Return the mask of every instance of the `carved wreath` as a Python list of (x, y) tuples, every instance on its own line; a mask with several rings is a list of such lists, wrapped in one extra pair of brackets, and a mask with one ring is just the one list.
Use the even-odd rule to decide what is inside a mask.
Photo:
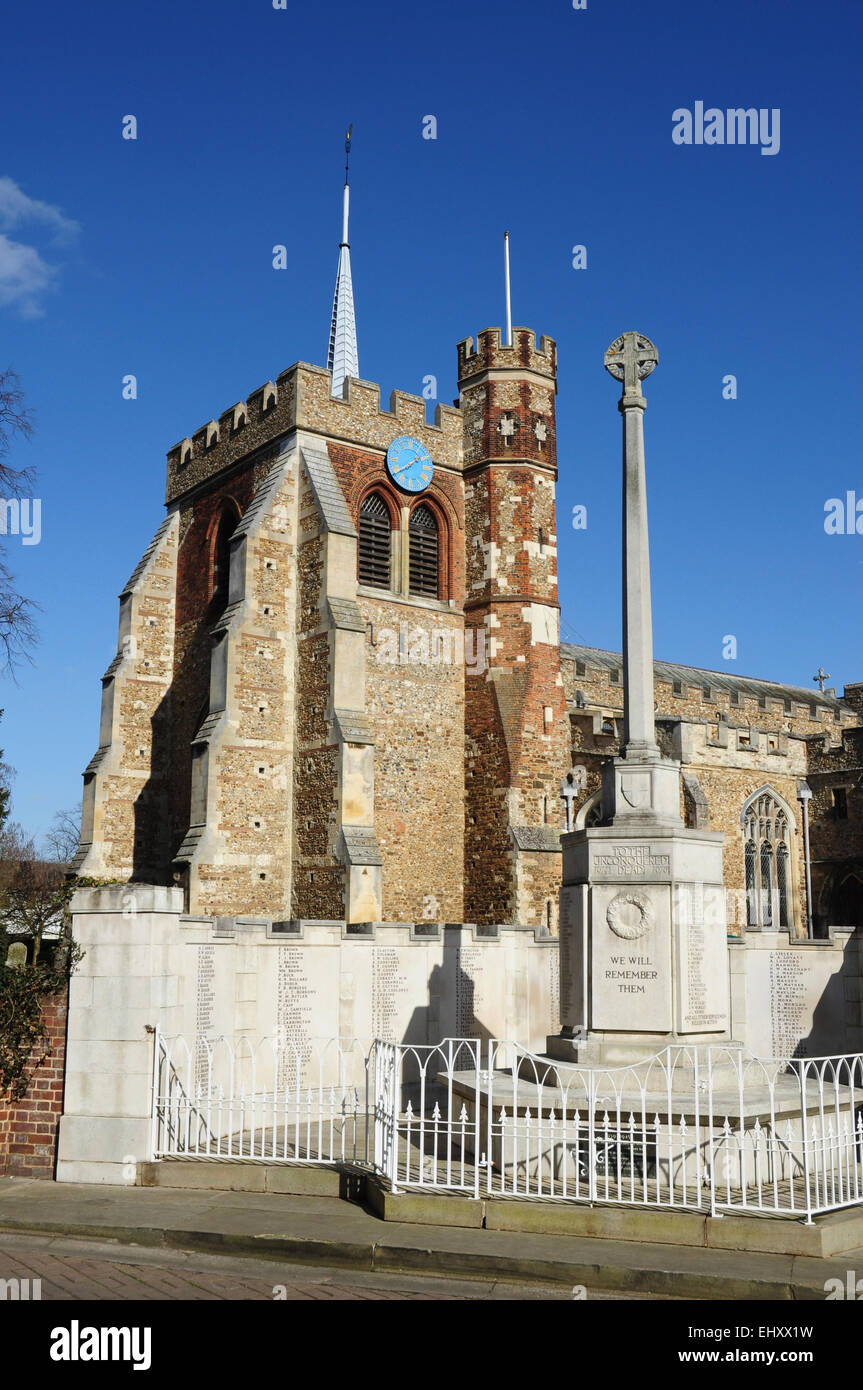
[(645, 894), (635, 891), (618, 893), (607, 907), (606, 918), (609, 927), (618, 936), (624, 939), (633, 940), (643, 936), (655, 923), (655, 910), (652, 902)]

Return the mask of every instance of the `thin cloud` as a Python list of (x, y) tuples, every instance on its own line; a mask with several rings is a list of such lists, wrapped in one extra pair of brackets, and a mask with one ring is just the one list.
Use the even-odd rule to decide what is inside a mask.
[(30, 227), (49, 230), (53, 244), (68, 242), (80, 232), (80, 224), (66, 216), (57, 206), (29, 197), (11, 177), (0, 177), (0, 308), (13, 308), (26, 320), (44, 315), (43, 297), (57, 287), (58, 268), (46, 261), (36, 245), (13, 239), (5, 234), (10, 231)]
[(5, 232), (30, 223), (46, 225), (52, 228), (57, 236), (65, 239), (76, 235), (80, 230), (80, 224), (65, 216), (58, 207), (28, 196), (13, 179), (5, 176), (0, 178), (0, 226)]
[(0, 233), (0, 307), (16, 307), (23, 318), (41, 317), (44, 313), (40, 298), (54, 286), (58, 270), (45, 262), (36, 248), (15, 242)]

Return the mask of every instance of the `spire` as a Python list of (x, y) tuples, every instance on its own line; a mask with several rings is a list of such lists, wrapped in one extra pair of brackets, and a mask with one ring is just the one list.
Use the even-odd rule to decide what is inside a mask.
[(343, 214), (342, 235), (333, 305), (327, 362), (327, 367), (332, 373), (331, 395), (341, 398), (344, 378), (359, 376), (357, 341), (350, 261), (350, 249), (348, 237), (349, 203), (349, 162), (352, 128), (351, 124), (346, 133), (345, 150), (346, 156), (343, 198)]

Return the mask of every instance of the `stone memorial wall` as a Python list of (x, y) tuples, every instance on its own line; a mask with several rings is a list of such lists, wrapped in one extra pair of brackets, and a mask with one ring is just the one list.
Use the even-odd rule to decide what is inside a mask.
[[(129, 912), (127, 887), (80, 890), (73, 901), (75, 935), (85, 954), (70, 984), (65, 1106), (60, 1128), (57, 1174), (61, 1181), (128, 1182), (137, 1162), (150, 1156), (154, 1031), (187, 1038), (189, 1081), (219, 1078), (225, 1057), (201, 1044), (223, 1035), (237, 1048), (241, 1039), (278, 1039), (281, 1045), (259, 1069), (255, 1084), (268, 1086), (273, 1068), (316, 1066), (322, 1044), (331, 1039), (358, 1039), (352, 1058), (361, 1075), (364, 1050), (376, 1035), (420, 1046), (463, 1035), (511, 1040), (542, 1054), (548, 1035), (560, 1031), (561, 995), (565, 1022), (580, 1023), (580, 985), (557, 941), (525, 928), (396, 923), (347, 927), (344, 922), (306, 921), (278, 924), (251, 918), (218, 919), (182, 916), (180, 890), (143, 886), (135, 888), (135, 911)], [(830, 941), (792, 942), (787, 933), (750, 932), (729, 942), (731, 1037), (762, 1057), (863, 1052), (863, 933), (836, 931)], [(608, 1000), (618, 1023), (627, 1017), (614, 1001), (636, 985), (653, 991), (664, 1020), (669, 1006), (668, 965), (655, 977), (655, 927), (665, 930), (662, 959), (667, 962), (667, 924), (662, 903), (648, 929), (628, 936), (643, 918), (626, 914), (619, 885), (607, 885), (601, 904), (621, 931), (608, 930)], [(716, 997), (716, 980), (726, 981), (700, 936), (708, 912), (707, 891), (693, 894), (685, 925), (678, 916), (679, 979), (684, 983), (679, 1004), (690, 1027), (707, 1028), (729, 1003)], [(561, 920), (574, 932), (584, 925), (584, 886), (564, 889)], [(335, 1082), (338, 1059), (331, 1046), (326, 1061)]]
[(861, 953), (861, 933), (836, 929), (830, 940), (802, 941), (790, 938), (788, 932), (747, 932), (743, 939), (729, 941), (731, 976), (733, 1036), (760, 1057), (812, 1057), (863, 1051), (863, 957)]
[(318, 1067), (322, 1055), (324, 1084), (338, 1082), (339, 1054), (326, 1040), (354, 1038), (351, 1085), (361, 1080), (363, 1054), (375, 1037), (420, 1045), (435, 1044), (450, 1036), (513, 1039), (541, 1051), (548, 1034), (560, 1030), (558, 940), (528, 928), (399, 923), (347, 925), (340, 921), (303, 921), (274, 924), (263, 919), (184, 917), (179, 890), (142, 886), (134, 889), (134, 912), (128, 909), (128, 887), (80, 890), (73, 903), (75, 936), (85, 951), (70, 990), (67, 1103), (61, 1126), (58, 1177), (70, 1181), (127, 1182), (136, 1162), (149, 1156), (154, 1027), (170, 1038), (184, 1036), (191, 1050), (184, 1062), (195, 1085), (224, 1080), (227, 1049), (212, 1044), (223, 1035), (237, 1048), (241, 1038), (278, 1042), (259, 1049), (252, 1071), (251, 1048), (242, 1045), (244, 1085), (270, 1086), (275, 1067), (285, 1073)]

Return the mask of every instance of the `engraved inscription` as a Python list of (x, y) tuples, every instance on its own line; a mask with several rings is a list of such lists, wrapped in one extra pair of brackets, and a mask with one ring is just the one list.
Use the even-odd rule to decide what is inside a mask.
[(648, 846), (638, 845), (636, 846), (619, 846), (612, 855), (597, 855), (594, 861), (595, 872), (599, 875), (624, 878), (651, 875), (666, 877), (670, 874), (670, 855), (653, 854)]
[(215, 1002), (214, 979), (215, 971), (214, 944), (200, 944), (198, 952), (196, 996), (196, 1012), (195, 1031), (196, 1035), (195, 1072), (196, 1085), (207, 1086), (208, 1061), (207, 1050), (203, 1043), (213, 1026), (213, 1015)]
[(279, 947), (277, 979), (277, 1021), (282, 1048), (279, 1059), (279, 1078), (282, 1085), (290, 1088), (303, 1075), (312, 1051), (310, 1039), (315, 1035), (314, 1020), (316, 993), (309, 981), (304, 963), (303, 952), (295, 947)]
[[(682, 1019), (681, 1028), (687, 1032), (707, 1032), (723, 1030), (727, 1025), (727, 1011), (721, 1008), (725, 984), (716, 969), (717, 933), (717, 922), (710, 920), (714, 908), (708, 898), (715, 899), (716, 889), (712, 887), (706, 893), (704, 883), (696, 882), (677, 886), (675, 897), (675, 909), (680, 937), (680, 986)], [(717, 949), (725, 951), (724, 933)]]
[(478, 1017), (482, 1003), (482, 949), (475, 947), (461, 947), (457, 949), (456, 982), (456, 1021), (457, 1037), (474, 1037), (479, 1035), (481, 1027)]
[(551, 949), (548, 953), (549, 963), (549, 993), (550, 1015), (553, 1029), (557, 1027), (561, 1018), (560, 961), (560, 951)]
[(770, 952), (769, 985), (770, 1013), (772, 1034), (772, 1049), (774, 1057), (806, 1056), (808, 1051), (803, 1040), (810, 1031), (810, 1012), (808, 1006), (808, 990), (810, 978), (806, 963), (792, 950)]
[(408, 983), (406, 976), (399, 971), (400, 960), (398, 950), (380, 947), (374, 949), (372, 959), (372, 996), (371, 1003), (372, 1023), (374, 1036), (382, 1040), (399, 1042), (403, 1040), (399, 1021), (403, 1014), (402, 1006), (407, 1001)]

